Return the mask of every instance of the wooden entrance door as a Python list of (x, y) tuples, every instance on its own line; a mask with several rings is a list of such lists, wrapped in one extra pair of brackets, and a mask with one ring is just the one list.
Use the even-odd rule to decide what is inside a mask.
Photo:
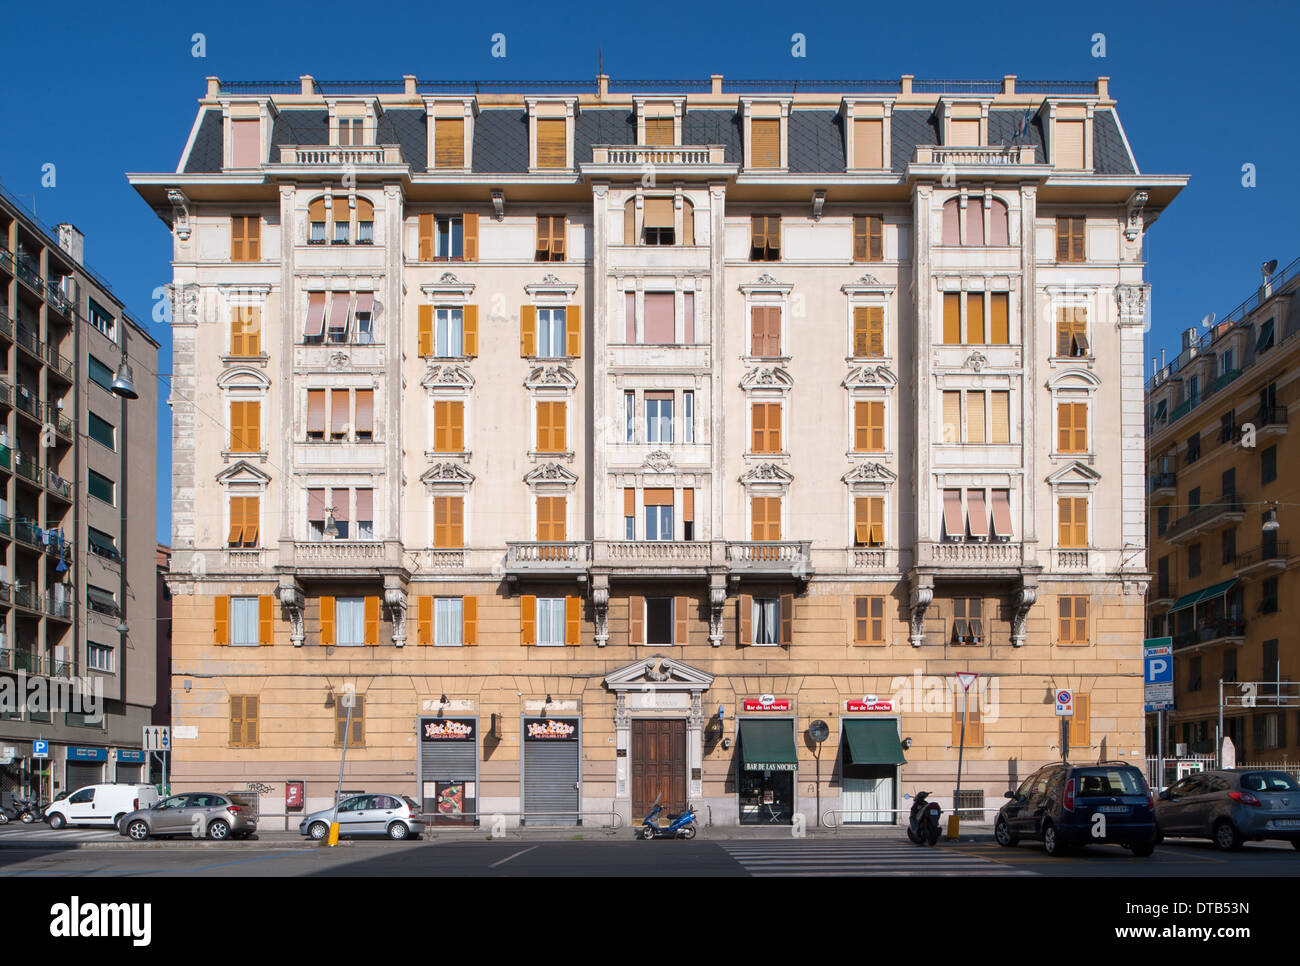
[(681, 719), (632, 719), (632, 781), (633, 821), (638, 823), (650, 810), (657, 796), (667, 812), (680, 813), (686, 808), (686, 721)]

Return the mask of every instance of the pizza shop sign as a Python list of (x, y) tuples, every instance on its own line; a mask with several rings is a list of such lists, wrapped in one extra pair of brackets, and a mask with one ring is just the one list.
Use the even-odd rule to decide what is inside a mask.
[(791, 704), (789, 699), (778, 699), (770, 694), (765, 694), (756, 699), (745, 699), (742, 706), (745, 712), (759, 712), (776, 711), (787, 712), (791, 710)]
[(569, 741), (576, 740), (577, 734), (577, 725), (575, 721), (563, 719), (548, 719), (533, 719), (526, 722), (525, 731), (526, 740), (543, 741)]

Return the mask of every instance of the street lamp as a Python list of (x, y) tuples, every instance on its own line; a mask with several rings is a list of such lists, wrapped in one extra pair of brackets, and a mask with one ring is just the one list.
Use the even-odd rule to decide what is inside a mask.
[(1271, 507), (1264, 511), (1262, 527), (1262, 531), (1267, 532), (1273, 532), (1278, 530), (1280, 525), (1278, 521), (1276, 508)]
[(127, 361), (127, 356), (124, 352), (120, 365), (110, 386), (112, 392), (123, 398), (133, 400), (139, 398), (138, 394), (133, 385), (133, 372)]

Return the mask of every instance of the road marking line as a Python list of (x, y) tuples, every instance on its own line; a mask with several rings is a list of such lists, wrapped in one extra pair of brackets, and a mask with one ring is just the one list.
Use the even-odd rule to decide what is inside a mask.
[(534, 845), (534, 846), (521, 850), (497, 862), (491, 864), (488, 868), (495, 868), (539, 847), (540, 846)]

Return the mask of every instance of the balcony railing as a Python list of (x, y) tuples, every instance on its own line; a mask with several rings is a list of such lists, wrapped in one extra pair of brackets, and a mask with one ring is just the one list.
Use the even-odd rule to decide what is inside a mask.
[(1246, 620), (1238, 618), (1223, 618), (1215, 620), (1204, 621), (1191, 631), (1173, 635), (1173, 645), (1176, 649), (1244, 637), (1246, 630)]
[(1157, 580), (1151, 585), (1150, 596), (1150, 603), (1154, 606), (1166, 606), (1171, 605), (1179, 597), (1177, 583), (1168, 580), (1161, 582)]
[(626, 165), (639, 167), (643, 165), (668, 166), (725, 164), (725, 145), (660, 146), (638, 146), (592, 145), (592, 164)]
[(1218, 500), (1194, 509), (1170, 525), (1164, 535), (1166, 540), (1173, 542), (1213, 528), (1227, 522), (1238, 522), (1244, 518), (1244, 508), (1240, 497), (1234, 493), (1223, 494)]
[(55, 373), (66, 380), (72, 380), (72, 360), (62, 357), (54, 345), (46, 345), (45, 350), (45, 355), (49, 368)]
[(0, 334), (6, 338), (12, 339), (14, 330), (13, 321), (3, 310), (0, 310)]
[(33, 611), (40, 611), (42, 608), (39, 594), (32, 586), (14, 587), (13, 598), (15, 606), (23, 607)]
[(1172, 491), (1176, 493), (1177, 478), (1175, 473), (1165, 472), (1166, 473), (1151, 474), (1148, 478), (1148, 494), (1154, 495), (1163, 491)]
[(1260, 571), (1274, 569), (1280, 570), (1286, 568), (1289, 557), (1289, 543), (1285, 541), (1277, 541), (1271, 545), (1257, 547), (1236, 556), (1235, 571), (1237, 576), (1243, 576)]
[(15, 449), (12, 454), (13, 458), (13, 467), (15, 474), (38, 485), (42, 484), (44, 472), (37, 464), (35, 457)]
[(71, 301), (58, 285), (51, 282), (46, 289), (47, 300), (53, 309), (66, 317), (72, 318), (73, 314), (73, 306)]
[(726, 543), (727, 561), (732, 570), (772, 573), (791, 573), (795, 576), (804, 577), (810, 576), (812, 571), (810, 552), (811, 541), (741, 541)]
[(1288, 425), (1288, 410), (1281, 406), (1266, 406), (1259, 409), (1256, 414), (1254, 420), (1257, 432), (1269, 430), (1285, 432)]
[(57, 433), (67, 438), (72, 438), (72, 420), (64, 414), (63, 410), (53, 403), (44, 403), (44, 409), (46, 422), (54, 427)]
[(14, 390), (15, 405), (18, 410), (39, 421), (41, 420), (41, 404), (35, 393), (27, 387), (20, 385)]
[(382, 541), (373, 541), (323, 540), (317, 541), (299, 542), (295, 544), (295, 559), (297, 563), (309, 565), (345, 566), (383, 559), (384, 549)]
[(1090, 560), (1090, 552), (1086, 550), (1057, 550), (1056, 555), (1057, 568), (1065, 570), (1085, 570), (1089, 568)]
[(47, 591), (45, 605), (45, 612), (53, 617), (68, 621), (72, 620), (75, 607), (75, 601), (69, 598), (57, 599), (52, 591)]
[(13, 387), (6, 381), (0, 380), (0, 404), (11, 406), (13, 405)]
[(45, 485), (48, 490), (63, 499), (71, 501), (72, 497), (72, 489), (70, 481), (63, 478), (51, 470), (47, 470), (45, 477)]
[(606, 560), (625, 565), (635, 565), (655, 567), (703, 567), (714, 563), (711, 544), (706, 541), (648, 541), (598, 541), (593, 549), (596, 560)]
[(560, 571), (565, 572), (585, 569), (590, 564), (590, 544), (585, 542), (556, 542), (539, 541), (535, 542), (507, 542), (506, 570), (536, 572)]
[(21, 257), (16, 262), (17, 274), (20, 279), (38, 294), (44, 294), (44, 284), (38, 270)]
[(1032, 145), (1019, 145), (971, 147), (949, 147), (929, 145), (918, 145), (914, 148), (913, 163), (918, 164), (949, 165), (1027, 165), (1036, 163), (1036, 147)]
[(980, 566), (1013, 567), (1020, 566), (1022, 559), (1022, 547), (1020, 543), (987, 542), (937, 542), (930, 545), (930, 556), (934, 563), (949, 565), (976, 567)]
[(286, 145), (280, 146), (280, 163), (290, 165), (323, 166), (334, 167), (348, 165), (404, 165), (400, 144), (367, 146), (308, 146)]

